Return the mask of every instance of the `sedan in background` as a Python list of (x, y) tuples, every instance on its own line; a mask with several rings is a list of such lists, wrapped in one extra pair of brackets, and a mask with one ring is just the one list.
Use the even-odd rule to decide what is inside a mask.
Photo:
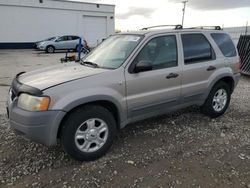
[[(39, 51), (40, 50), (43, 50), (47, 52), (48, 53), (53, 53), (57, 50), (77, 50), (79, 46), (79, 41), (80, 37), (79, 36), (65, 35), (66, 36), (62, 36), (54, 38), (53, 40), (41, 42), (38, 46)], [(85, 40), (83, 38), (82, 41), (81, 47), (83, 48), (83, 47), (87, 46), (87, 44)]]

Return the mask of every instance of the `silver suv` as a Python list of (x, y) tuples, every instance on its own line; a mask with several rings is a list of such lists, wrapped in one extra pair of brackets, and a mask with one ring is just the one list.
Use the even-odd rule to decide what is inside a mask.
[(147, 29), (137, 32), (118, 34), (110, 37), (89, 54), (82, 59), (80, 63), (74, 63), (62, 64), (27, 73), (19, 73), (14, 79), (9, 94), (7, 106), (11, 127), (19, 133), (32, 140), (49, 146), (55, 145), (59, 139), (63, 147), (68, 154), (77, 160), (93, 160), (105, 154), (111, 146), (117, 131), (123, 128), (129, 123), (165, 113), (192, 105), (199, 105), (203, 113), (213, 118), (217, 117), (225, 113), (229, 105), (231, 95), (240, 78), (239, 67), (239, 58), (234, 45), (228, 34), (218, 27), (214, 29), (184, 29), (178, 27), (170, 30), (151, 30)]

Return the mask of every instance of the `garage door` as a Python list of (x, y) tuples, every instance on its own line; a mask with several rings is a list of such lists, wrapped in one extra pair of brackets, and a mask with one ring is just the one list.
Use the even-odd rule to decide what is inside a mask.
[(83, 25), (84, 37), (87, 41), (90, 46), (95, 46), (107, 37), (107, 21), (106, 17), (88, 16), (84, 16), (83, 19)]

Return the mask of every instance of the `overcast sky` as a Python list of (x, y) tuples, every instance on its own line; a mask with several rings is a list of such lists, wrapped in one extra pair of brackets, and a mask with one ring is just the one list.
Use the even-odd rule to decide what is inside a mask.
[[(116, 4), (116, 29), (127, 30), (137, 30), (141, 28), (146, 26), (166, 24), (180, 24), (182, 17), (182, 9), (183, 7), (182, 0), (80, 0), (78, 1), (91, 2), (95, 2), (112, 4)], [(241, 26), (246, 25), (247, 20), (250, 26), (250, 0), (188, 0), (186, 12), (185, 21), (184, 25), (187, 26), (210, 25), (218, 25), (226, 27), (237, 26)]]

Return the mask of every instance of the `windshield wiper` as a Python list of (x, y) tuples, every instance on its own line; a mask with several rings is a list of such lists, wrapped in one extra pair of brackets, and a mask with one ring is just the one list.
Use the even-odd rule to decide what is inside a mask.
[(99, 65), (95, 63), (88, 61), (81, 61), (81, 65), (87, 65), (85, 64), (90, 65), (96, 68), (99, 68)]

